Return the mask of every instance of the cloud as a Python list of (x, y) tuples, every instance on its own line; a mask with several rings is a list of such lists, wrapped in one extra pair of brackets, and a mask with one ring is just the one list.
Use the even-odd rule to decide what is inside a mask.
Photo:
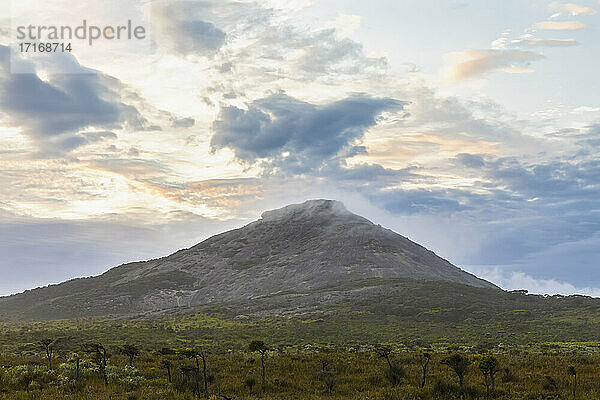
[(0, 107), (11, 115), (14, 121), (23, 123), (31, 134), (51, 136), (91, 126), (112, 124), (118, 122), (120, 118), (120, 109), (119, 104), (108, 101), (102, 98), (107, 97), (109, 90), (102, 82), (103, 76), (95, 73), (87, 74), (68, 74), (53, 77), (52, 83), (44, 81), (34, 74), (11, 74), (8, 65), (8, 48), (3, 48), (1, 61), (4, 65), (0, 78)]
[[(576, 281), (581, 275), (574, 276), (569, 268), (577, 267), (578, 271), (587, 271), (592, 274), (597, 260), (600, 236), (600, 214), (596, 212), (600, 190), (597, 183), (600, 178), (600, 162), (594, 159), (582, 160), (560, 160), (532, 163), (527, 163), (517, 158), (495, 158), (490, 155), (458, 154), (456, 159), (469, 168), (466, 176), (457, 168), (453, 168), (454, 173), (465, 177), (470, 175), (476, 177), (473, 185), (464, 187), (460, 190), (445, 190), (443, 198), (457, 201), (461, 206), (463, 218), (477, 221), (477, 226), (464, 229), (486, 232), (485, 236), (475, 239), (468, 251), (471, 255), (462, 260), (463, 263), (474, 264), (485, 262), (499, 264), (521, 264), (521, 270), (527, 265), (527, 271), (534, 272), (539, 276), (561, 277), (572, 282)], [(418, 178), (409, 181), (422, 180)]]
[(360, 26), (361, 18), (355, 15), (340, 15), (333, 21), (313, 27), (299, 27), (292, 22), (293, 18), (289, 15), (277, 15), (270, 9), (256, 6), (262, 3), (245, 3), (238, 2), (215, 6), (215, 13), (223, 19), (219, 24), (231, 37), (227, 50), (232, 52), (228, 61), (237, 67), (240, 74), (255, 76), (261, 79), (276, 79), (283, 74), (289, 79), (313, 82), (321, 77), (329, 83), (348, 78), (344, 75), (358, 75), (367, 73), (379, 75), (389, 68), (386, 58), (366, 55), (362, 44), (345, 37)]
[(370, 57), (366, 55), (362, 44), (347, 38), (340, 38), (336, 29), (321, 29), (306, 32), (292, 26), (282, 25), (274, 22), (267, 29), (252, 33), (259, 36), (257, 40), (245, 48), (234, 57), (236, 66), (251, 63), (255, 73), (269, 76), (276, 73), (286, 71), (289, 78), (313, 82), (317, 79), (323, 78), (328, 82), (346, 79), (348, 75), (354, 76), (369, 73), (380, 76), (389, 66), (385, 57)]
[(235, 179), (213, 179), (186, 183), (178, 186), (168, 185), (161, 188), (166, 196), (173, 198), (180, 202), (192, 204), (205, 204), (214, 209), (219, 209), (226, 213), (231, 209), (241, 207), (242, 205), (249, 204), (259, 199), (265, 190), (263, 186), (264, 182), (255, 178), (237, 178)]
[(426, 190), (418, 189), (416, 190), (400, 190), (388, 192), (380, 192), (379, 194), (368, 196), (374, 201), (381, 204), (384, 209), (392, 213), (401, 215), (430, 214), (440, 215), (445, 214), (450, 214), (468, 209), (465, 205), (450, 195), (450, 191), (438, 190)]
[(365, 57), (362, 44), (356, 42), (349, 39), (342, 39), (340, 40), (335, 38), (335, 30), (324, 30), (314, 35), (310, 42), (306, 42), (302, 46), (303, 55), (296, 60), (297, 67), (304, 71), (314, 74), (334, 73), (353, 74), (358, 73), (365, 69), (371, 67), (386, 68), (386, 60), (383, 58), (373, 58)]
[(511, 41), (511, 45), (515, 46), (536, 47), (567, 47), (578, 46), (580, 43), (573, 39), (522, 39), (518, 40)]
[(554, 1), (549, 6), (550, 10), (561, 13), (564, 13), (572, 16), (585, 15), (593, 15), (597, 12), (595, 10), (589, 7), (575, 4), (573, 3), (562, 3)]
[[(339, 186), (367, 197), (374, 205), (400, 217), (399, 229), (434, 249), (447, 254), (455, 263), (471, 265), (487, 263), (496, 265), (511, 266), (511, 271), (522, 271), (538, 279), (566, 281), (582, 289), (594, 274), (600, 250), (600, 214), (597, 210), (600, 196), (600, 162), (595, 159), (595, 153), (584, 153), (575, 146), (572, 150), (577, 156), (568, 153), (566, 145), (561, 145), (560, 158), (546, 154), (540, 159), (544, 146), (539, 142), (533, 159), (526, 156), (516, 157), (479, 153), (458, 153), (448, 160), (451, 164), (429, 161), (420, 165), (413, 161), (413, 168), (402, 170), (391, 170), (361, 177), (357, 182), (346, 182), (341, 173), (332, 175)], [(588, 140), (595, 138), (597, 128), (592, 126), (585, 134), (577, 133), (573, 139), (580, 140), (582, 148), (591, 150)], [(431, 233), (445, 226), (439, 238)], [(453, 237), (453, 247), (447, 244), (447, 236)], [(401, 135), (397, 139), (399, 148), (403, 148)], [(430, 149), (439, 155), (441, 149)], [(348, 168), (347, 174), (351, 174), (354, 168)], [(592, 284), (599, 285), (600, 281), (594, 280)], [(391, 216), (383, 221), (392, 221)]]
[(187, 128), (191, 127), (195, 125), (195, 119), (191, 118), (187, 117), (189, 118), (172, 118), (172, 126), (178, 128)]
[(548, 294), (553, 295), (557, 294), (564, 295), (583, 295), (595, 297), (600, 297), (600, 288), (594, 287), (576, 286), (570, 283), (553, 279), (541, 279), (535, 278), (522, 271), (506, 271), (501, 267), (465, 267), (470, 271), (485, 279), (495, 283), (505, 290), (516, 290), (525, 289), (534, 294)]
[(539, 163), (527, 164), (515, 158), (502, 158), (497, 160), (487, 163), (488, 173), (495, 181), (507, 186), (528, 199), (537, 197), (548, 200), (572, 198), (570, 205), (574, 205), (575, 199), (584, 200), (600, 194), (600, 188), (593, 184), (600, 174), (600, 162), (595, 160), (575, 161), (561, 160)]
[(344, 14), (340, 14), (332, 21), (327, 23), (326, 26), (332, 28), (341, 36), (347, 36), (353, 33), (361, 27), (362, 22), (362, 18), (360, 15)]
[(171, 172), (167, 165), (155, 160), (133, 159), (101, 159), (97, 160), (88, 161), (88, 165), (96, 169), (113, 172), (117, 173), (135, 180), (144, 181), (154, 181)]
[[(25, 134), (34, 140), (42, 151), (57, 152), (68, 151), (94, 140), (91, 134), (78, 134), (79, 131), (92, 127), (114, 129), (125, 123), (138, 125), (144, 120), (135, 108), (122, 102), (120, 98), (121, 85), (117, 80), (97, 71), (80, 67), (86, 73), (74, 74), (60, 74), (50, 75), (47, 80), (42, 80), (35, 72), (35, 65), (29, 65), (32, 73), (20, 74), (11, 74), (9, 63), (9, 48), (0, 45), (0, 111), (7, 113), (10, 125), (22, 128)], [(77, 63), (73, 57), (71, 62)]]
[(449, 7), (452, 9), (464, 9), (469, 7), (469, 3), (465, 1), (455, 0), (451, 0), (449, 4)]
[(151, 15), (153, 25), (156, 31), (159, 44), (164, 43), (171, 51), (183, 56), (191, 54), (200, 55), (209, 55), (215, 52), (225, 43), (226, 33), (220, 29), (212, 22), (203, 20), (212, 10), (212, 6), (209, 2), (180, 1), (171, 3), (153, 3)]
[(462, 164), (467, 167), (472, 168), (479, 168), (484, 166), (485, 162), (482, 156), (478, 155), (471, 154), (465, 153), (461, 153), (456, 156), (457, 160)]
[(577, 30), (585, 28), (586, 25), (582, 23), (574, 21), (542, 21), (544, 22), (539, 22), (534, 25), (535, 29), (546, 30)]
[(60, 153), (67, 153), (81, 146), (109, 139), (117, 140), (117, 136), (114, 132), (106, 131), (101, 131), (97, 132), (82, 132), (77, 134), (71, 135), (53, 142), (53, 147)]
[(320, 168), (324, 163), (346, 151), (351, 153), (357, 150), (355, 142), (363, 137), (366, 129), (375, 125), (377, 116), (384, 110), (398, 110), (403, 108), (404, 102), (387, 98), (373, 98), (363, 95), (355, 95), (345, 99), (323, 105), (317, 105), (295, 99), (283, 93), (278, 93), (265, 98), (253, 101), (245, 110), (231, 105), (223, 107), (213, 126), (215, 133), (211, 140), (211, 149), (216, 150), (227, 148), (233, 150), (237, 159), (243, 162), (252, 163), (262, 159), (267, 169), (279, 168), (300, 173)]
[(500, 71), (516, 73), (523, 72), (532, 72), (529, 66), (531, 62), (543, 59), (545, 57), (532, 51), (491, 49), (489, 50), (468, 50), (449, 54), (448, 62), (445, 68), (445, 76), (447, 81), (452, 82), (456, 82), (485, 74), (491, 72)]

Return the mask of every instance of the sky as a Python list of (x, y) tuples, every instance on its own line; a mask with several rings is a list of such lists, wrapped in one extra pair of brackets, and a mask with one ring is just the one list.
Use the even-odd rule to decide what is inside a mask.
[[(192, 245), (216, 233), (244, 225), (270, 209), (315, 198), (339, 199), (352, 211), (419, 242), (460, 267), (508, 289), (527, 289), (535, 293), (600, 295), (600, 75), (600, 1), (569, 2), (508, 0), (479, 2), (464, 0), (317, 0), (93, 1), (76, 3), (59, 0), (0, 0), (0, 33), (0, 296), (72, 278), (98, 274), (124, 262), (160, 257)], [(73, 40), (72, 52), (21, 53), (16, 32), (20, 25), (80, 25), (83, 21), (103, 27), (131, 21), (145, 30), (144, 40)]]

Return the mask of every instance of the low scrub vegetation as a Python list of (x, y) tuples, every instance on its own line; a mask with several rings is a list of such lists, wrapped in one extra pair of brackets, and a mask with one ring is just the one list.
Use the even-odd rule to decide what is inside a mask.
[(407, 351), (403, 345), (392, 343), (338, 348), (306, 345), (300, 346), (272, 346), (260, 339), (249, 340), (245, 348), (237, 350), (224, 347), (149, 348), (142, 343), (109, 345), (98, 342), (69, 346), (68, 339), (53, 341), (53, 358), (49, 363), (46, 340), (30, 344), (39, 350), (19, 354), (1, 354), (0, 359), (0, 399), (12, 400), (25, 399), (182, 399), (338, 399), (376, 400), (479, 399), (600, 399), (600, 356), (591, 348), (585, 351), (564, 351), (556, 350), (520, 351), (516, 349), (494, 348), (482, 352), (477, 345), (466, 351), (454, 351), (426, 348)]

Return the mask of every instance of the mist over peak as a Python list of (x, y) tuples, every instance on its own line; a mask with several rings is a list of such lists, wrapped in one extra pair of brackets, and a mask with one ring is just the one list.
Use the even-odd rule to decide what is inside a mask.
[(308, 200), (302, 203), (288, 205), (284, 207), (277, 209), (266, 211), (261, 214), (261, 219), (266, 221), (269, 220), (285, 219), (290, 218), (305, 218), (310, 219), (318, 216), (337, 215), (341, 216), (346, 215), (354, 215), (348, 211), (342, 202), (336, 200), (320, 199), (315, 199), (313, 200)]

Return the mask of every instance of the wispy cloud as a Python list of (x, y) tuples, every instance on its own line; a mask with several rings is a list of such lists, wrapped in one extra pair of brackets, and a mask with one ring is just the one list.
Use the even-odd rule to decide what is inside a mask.
[(333, 28), (341, 37), (345, 37), (353, 33), (361, 27), (362, 21), (362, 17), (358, 15), (348, 14), (339, 14), (335, 19), (325, 24), (325, 28)]
[(579, 295), (583, 295), (595, 297), (600, 297), (600, 288), (596, 287), (579, 287), (567, 282), (554, 279), (539, 279), (520, 271), (506, 271), (499, 267), (467, 267), (471, 272), (475, 273), (484, 278), (493, 282), (506, 290), (518, 290), (525, 289), (534, 294), (542, 294)]
[(486, 50), (468, 50), (449, 54), (447, 58), (447, 63), (444, 73), (446, 81), (451, 82), (456, 82), (497, 71), (502, 71), (512, 73), (524, 73), (533, 71), (530, 66), (531, 63), (546, 58), (535, 52), (519, 50), (500, 50), (488, 49)]
[(535, 24), (534, 27), (541, 30), (577, 30), (585, 28), (586, 25), (580, 22), (574, 21), (543, 21)]
[(512, 46), (537, 47), (568, 47), (577, 46), (581, 43), (573, 39), (519, 39), (511, 42)]
[(592, 15), (596, 14), (596, 10), (590, 7), (576, 4), (572, 3), (568, 3), (552, 2), (549, 6), (550, 10), (555, 12), (567, 14), (572, 16), (585, 15)]

